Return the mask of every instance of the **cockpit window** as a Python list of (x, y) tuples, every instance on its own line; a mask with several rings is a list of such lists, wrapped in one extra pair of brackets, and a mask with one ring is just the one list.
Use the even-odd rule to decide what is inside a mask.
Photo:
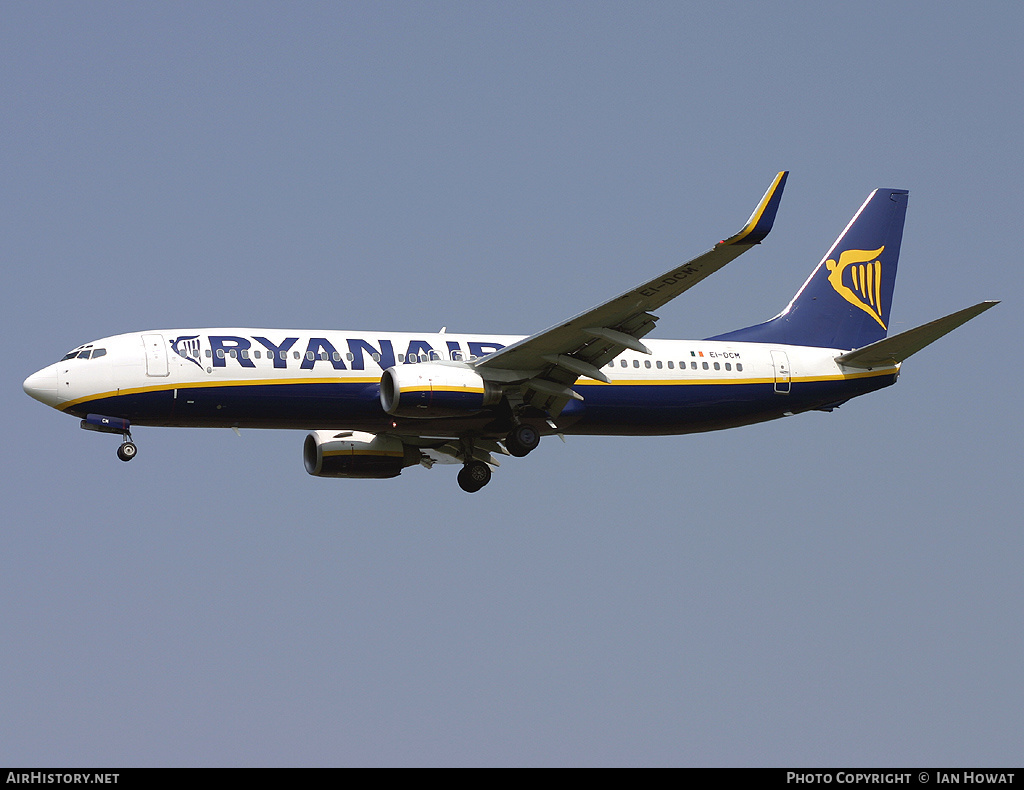
[(106, 354), (106, 349), (100, 348), (93, 349), (91, 345), (83, 350), (81, 347), (66, 354), (60, 361), (64, 361), (76, 358), (86, 360), (92, 358), (93, 360)]

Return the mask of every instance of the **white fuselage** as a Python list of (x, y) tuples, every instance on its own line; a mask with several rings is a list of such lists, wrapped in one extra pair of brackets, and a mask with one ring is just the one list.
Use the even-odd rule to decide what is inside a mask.
[[(91, 412), (127, 418), (134, 424), (284, 428), (341, 428), (422, 432), (423, 420), (393, 420), (379, 407), (377, 387), (386, 368), (427, 362), (464, 366), (522, 338), (515, 336), (217, 328), (211, 329), (157, 330), (113, 336), (92, 342), (29, 378), (24, 385), (31, 395), (57, 409), (81, 416)], [(683, 433), (757, 421), (834, 403), (893, 382), (899, 366), (870, 371), (845, 369), (834, 360), (840, 349), (699, 340), (644, 340), (650, 355), (627, 350), (601, 369), (611, 382), (582, 378), (573, 387), (584, 399), (566, 409), (556, 422), (558, 431), (620, 434)], [(434, 421), (437, 432), (458, 435), (459, 423), (470, 417)]]

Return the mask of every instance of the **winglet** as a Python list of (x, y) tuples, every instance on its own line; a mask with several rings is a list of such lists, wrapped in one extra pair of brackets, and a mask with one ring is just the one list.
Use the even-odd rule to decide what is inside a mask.
[(742, 230), (733, 236), (720, 243), (724, 245), (746, 244), (751, 245), (760, 243), (768, 235), (772, 228), (781, 199), (789, 171), (781, 171), (775, 178)]

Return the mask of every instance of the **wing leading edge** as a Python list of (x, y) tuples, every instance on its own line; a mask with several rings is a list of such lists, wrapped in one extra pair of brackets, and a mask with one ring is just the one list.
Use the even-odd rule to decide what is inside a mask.
[(742, 229), (703, 254), (606, 302), (545, 330), (508, 346), (474, 363), (479, 373), (487, 378), (511, 382), (521, 380), (523, 401), (556, 416), (569, 400), (582, 398), (570, 388), (580, 376), (607, 382), (607, 376), (599, 369), (627, 349), (650, 353), (640, 339), (654, 329), (657, 318), (651, 311), (661, 307), (763, 240), (772, 228), (788, 174), (783, 170), (775, 178)]

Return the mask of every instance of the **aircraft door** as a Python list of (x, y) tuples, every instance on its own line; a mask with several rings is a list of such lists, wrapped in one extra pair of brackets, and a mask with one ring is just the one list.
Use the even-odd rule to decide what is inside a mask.
[(791, 385), (791, 375), (788, 357), (785, 351), (777, 350), (771, 350), (771, 354), (774, 370), (774, 389), (776, 393), (786, 394), (790, 393)]
[(164, 339), (161, 334), (143, 334), (142, 337), (145, 353), (147, 377), (165, 377), (169, 375), (168, 359)]

